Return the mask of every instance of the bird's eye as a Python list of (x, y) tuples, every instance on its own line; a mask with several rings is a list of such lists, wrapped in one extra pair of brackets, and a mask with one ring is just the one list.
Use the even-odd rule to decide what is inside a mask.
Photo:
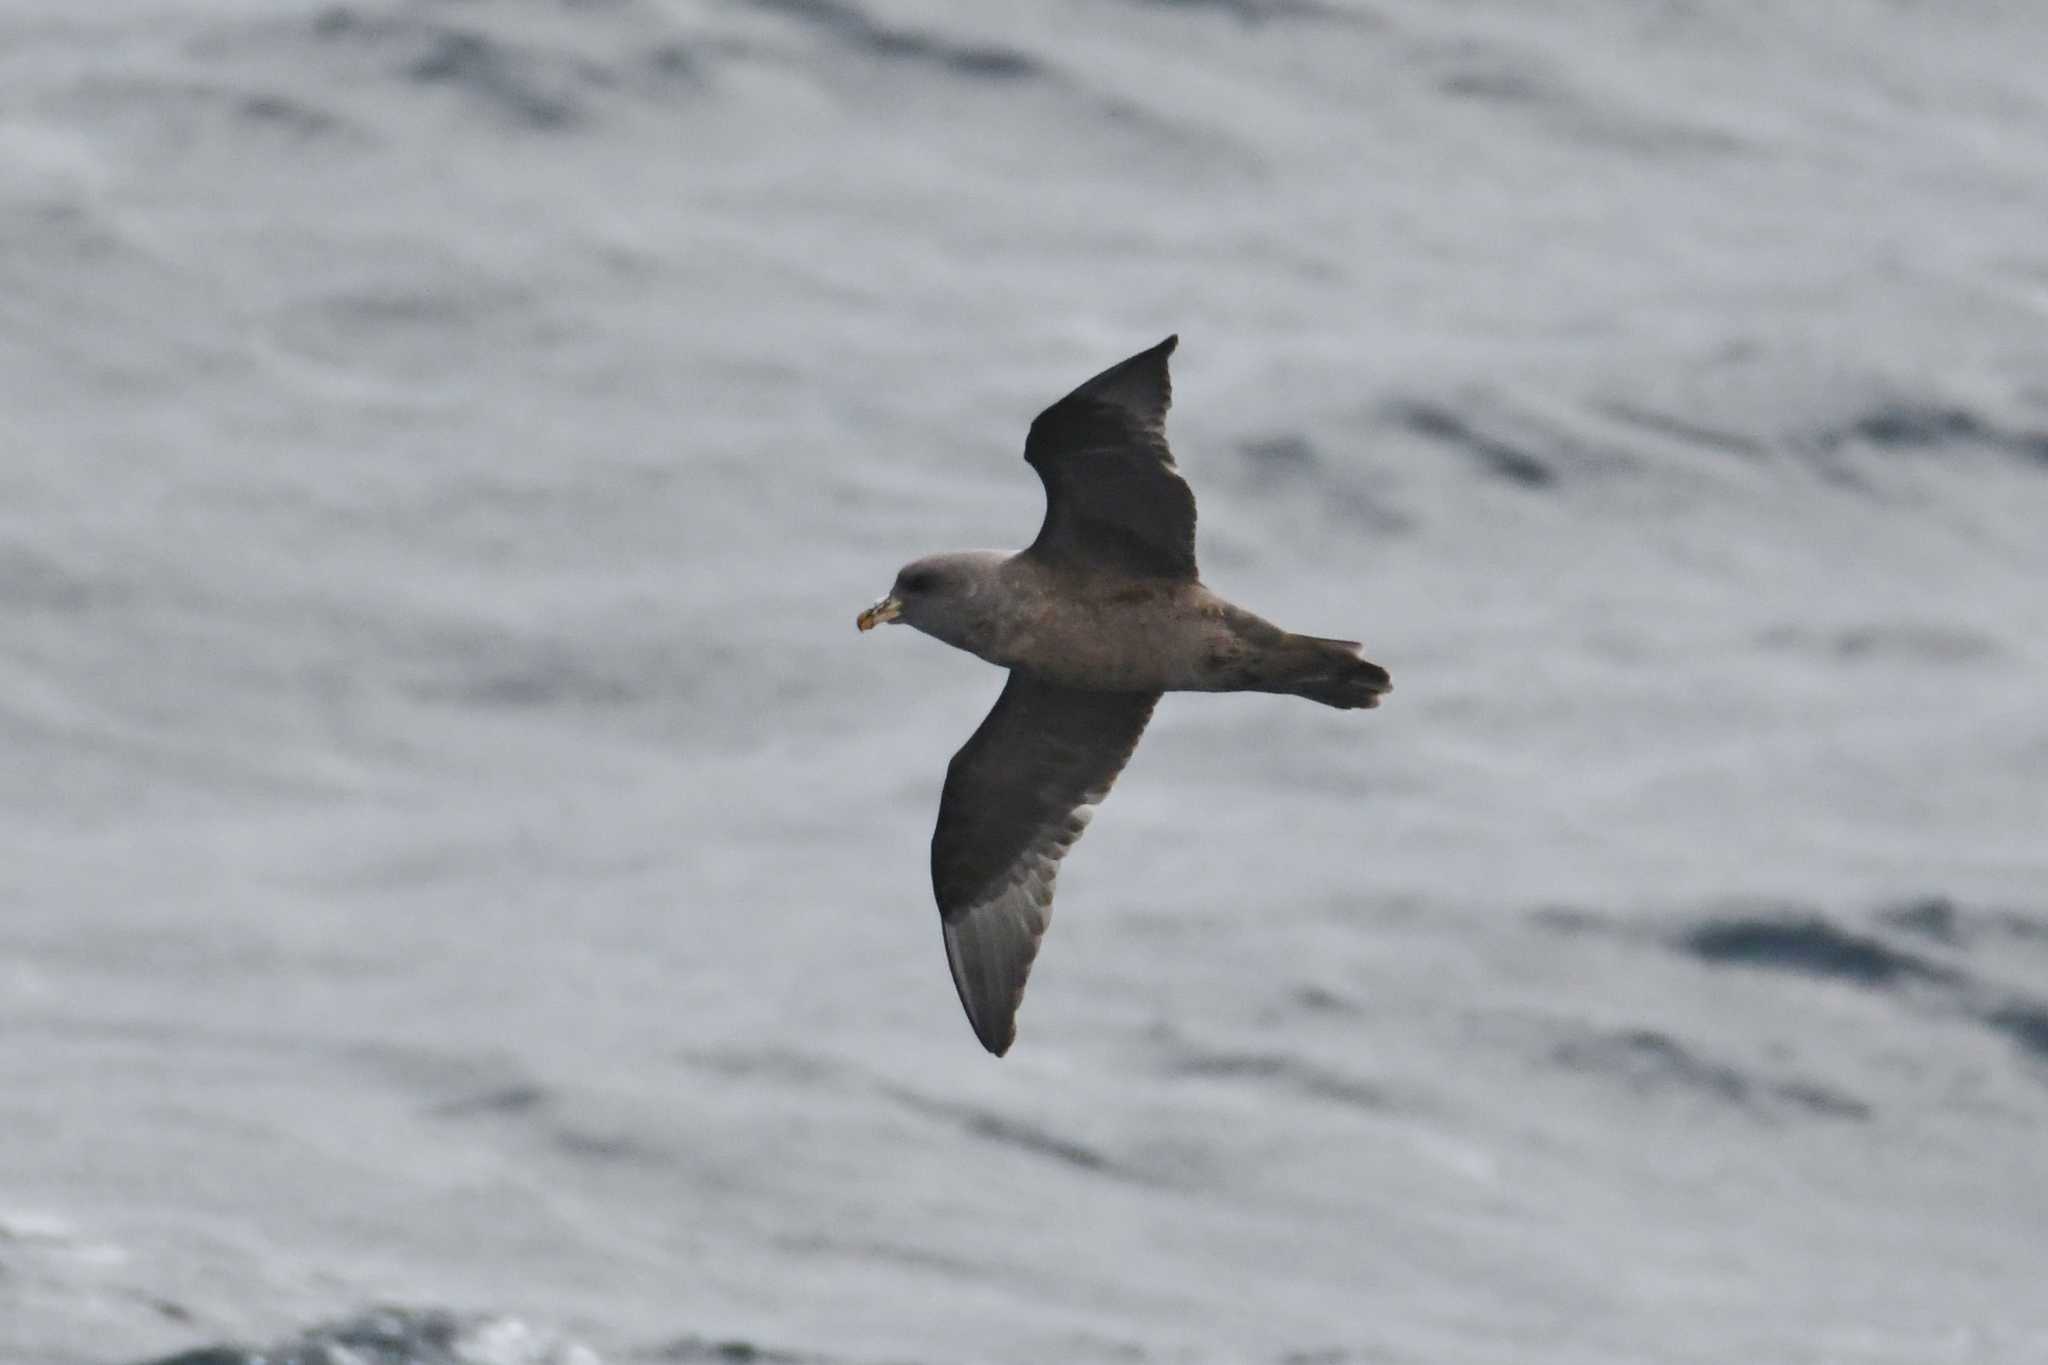
[(937, 575), (925, 569), (905, 575), (901, 585), (904, 591), (911, 594), (923, 594), (928, 592), (936, 585)]

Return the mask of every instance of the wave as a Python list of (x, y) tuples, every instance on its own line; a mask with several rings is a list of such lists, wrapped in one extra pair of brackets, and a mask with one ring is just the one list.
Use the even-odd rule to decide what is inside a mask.
[(283, 1342), (257, 1347), (228, 1344), (208, 1346), (153, 1360), (146, 1365), (603, 1365), (598, 1355), (588, 1347), (531, 1326), (517, 1318), (464, 1314), (442, 1309), (383, 1307), (315, 1326)]

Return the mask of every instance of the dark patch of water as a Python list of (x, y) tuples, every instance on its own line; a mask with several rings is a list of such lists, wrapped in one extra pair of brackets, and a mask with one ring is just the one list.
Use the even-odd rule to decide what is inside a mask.
[(754, 7), (802, 21), (824, 32), (846, 46), (879, 59), (920, 63), (960, 78), (1009, 81), (1047, 76), (1043, 62), (1021, 50), (999, 45), (958, 42), (924, 30), (883, 23), (849, 0), (750, 0)]
[(1816, 913), (1722, 917), (1699, 923), (1680, 937), (1680, 949), (1713, 965), (1756, 967), (1848, 981), (1870, 987), (1884, 987), (1911, 980), (1954, 984), (1961, 978), (1954, 970), (1888, 944), (1878, 938), (1842, 929)]
[(1437, 403), (1420, 400), (1408, 400), (1394, 404), (1393, 415), (1398, 422), (1419, 435), (1454, 447), (1477, 460), (1484, 471), (1526, 488), (1542, 488), (1554, 484), (1558, 478), (1552, 465), (1536, 454), (1504, 439), (1480, 431), (1462, 416)]

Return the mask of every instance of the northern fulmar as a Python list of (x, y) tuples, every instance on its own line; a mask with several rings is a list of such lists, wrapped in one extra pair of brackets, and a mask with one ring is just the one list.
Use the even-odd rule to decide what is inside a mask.
[(1263, 692), (1297, 695), (1339, 709), (1372, 708), (1391, 687), (1388, 672), (1360, 656), (1358, 642), (1292, 634), (1221, 598), (1198, 581), (1195, 556), (1195, 500), (1166, 443), (1164, 423), (1171, 396), (1168, 363), (1177, 335), (1094, 376), (1037, 416), (1029, 429), (1024, 456), (1044, 484), (1047, 512), (1035, 541), (1022, 552), (972, 551), (931, 555), (903, 566), (889, 594), (857, 616), (859, 630), (900, 622), (1010, 671), (992, 712), (950, 762), (931, 846), (931, 871), (951, 973), (979, 1042), (999, 1057), (1011, 1046), (1028, 973), (1048, 924), (1057, 868), (1129, 758), (1164, 691)]

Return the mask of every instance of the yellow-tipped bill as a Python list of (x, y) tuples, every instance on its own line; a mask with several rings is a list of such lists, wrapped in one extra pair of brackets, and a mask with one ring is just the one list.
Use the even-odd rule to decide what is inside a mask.
[(867, 631), (878, 625), (896, 620), (904, 607), (902, 601), (894, 596), (888, 596), (861, 612), (857, 618), (858, 629), (863, 632)]

